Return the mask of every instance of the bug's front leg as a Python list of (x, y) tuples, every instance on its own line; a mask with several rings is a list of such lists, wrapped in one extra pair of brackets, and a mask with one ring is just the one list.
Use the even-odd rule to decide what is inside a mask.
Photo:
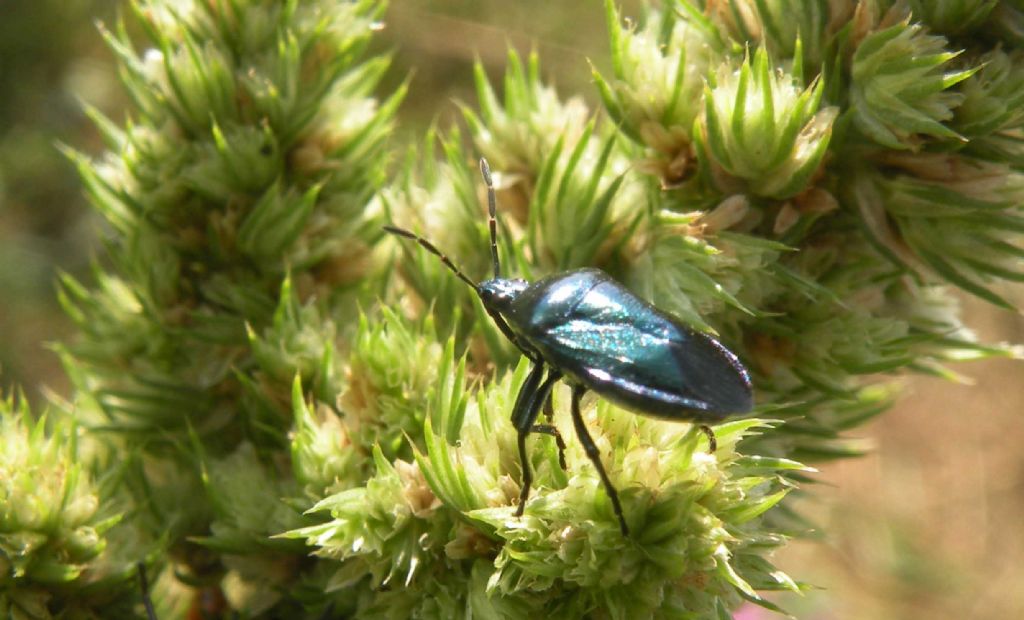
[(532, 483), (532, 472), (526, 452), (526, 438), (532, 431), (552, 435), (555, 439), (558, 447), (560, 464), (564, 471), (566, 467), (564, 453), (565, 445), (559, 432), (553, 425), (534, 425), (543, 403), (550, 402), (550, 395), (553, 385), (563, 376), (559, 371), (551, 370), (544, 382), (539, 382), (545, 368), (542, 363), (535, 362), (517, 397), (513, 410), (512, 421), (518, 433), (518, 446), (522, 471), (522, 488), (516, 516), (522, 516)]
[(485, 309), (504, 336), (531, 361), (535, 364), (541, 363), (539, 354), (530, 347), (521, 342), (500, 313), (485, 307)]
[(618, 495), (607, 474), (600, 459), (600, 454), (587, 429), (580, 411), (580, 401), (587, 388), (577, 385), (572, 390), (572, 416), (576, 432), (588, 456), (597, 470), (613, 506), (614, 511), (620, 523), (620, 527), (623, 535), (628, 537), (628, 529), (619, 500)]
[(517, 441), (522, 473), (522, 485), (518, 508), (515, 513), (517, 517), (522, 516), (532, 483), (532, 474), (526, 452), (526, 439), (531, 431), (539, 409), (534, 406), (540, 386), (544, 370), (544, 364), (535, 361), (533, 367), (519, 391), (512, 411), (512, 422), (518, 434)]

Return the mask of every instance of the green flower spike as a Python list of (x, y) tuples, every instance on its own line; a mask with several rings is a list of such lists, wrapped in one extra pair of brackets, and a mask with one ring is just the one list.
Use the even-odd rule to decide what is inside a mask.
[[(851, 185), (856, 206), (865, 216), (865, 229), (880, 249), (902, 266), (919, 271), (931, 271), (953, 284), (992, 303), (1013, 310), (1013, 304), (994, 291), (987, 283), (1002, 280), (1024, 280), (1024, 217), (1019, 208), (1024, 196), (1024, 175), (1003, 165), (955, 155), (935, 154), (902, 155), (895, 152), (886, 159), (892, 167), (904, 173), (893, 175), (857, 175)], [(883, 206), (888, 219), (878, 212)]]
[(671, 10), (661, 11), (652, 10), (647, 14), (643, 28), (623, 26), (613, 0), (606, 0), (605, 5), (611, 45), (613, 76), (607, 80), (594, 69), (593, 74), (596, 85), (611, 119), (632, 139), (647, 146), (651, 154), (642, 168), (658, 175), (667, 186), (685, 180), (693, 168), (691, 142), (694, 119), (702, 112), (701, 100), (705, 74), (720, 45), (714, 32), (699, 15), (688, 15), (685, 19)]
[[(1005, 132), (1020, 128), (1024, 123), (1024, 53), (1019, 51), (1009, 52), (997, 48), (979, 59), (980, 69), (961, 84), (960, 90), (964, 97), (963, 102), (955, 111), (954, 128), (964, 136), (982, 138), (996, 132)], [(977, 145), (971, 144), (966, 148), (977, 150)], [(986, 144), (983, 139), (981, 149)], [(1021, 161), (1018, 155), (1015, 160)]]
[(295, 426), (291, 438), (291, 464), (295, 479), (301, 485), (305, 496), (317, 501), (329, 495), (354, 486), (364, 478), (358, 467), (364, 455), (352, 443), (349, 430), (342, 417), (324, 403), (313, 410), (303, 396), (301, 377), (296, 376), (293, 384), (292, 403)]
[[(374, 260), (372, 245), (380, 239), (382, 214), (372, 201), (385, 179), (385, 143), (404, 88), (380, 103), (372, 96), (388, 66), (386, 54), (363, 59), (386, 3), (374, 0), (346, 2), (180, 2), (173, 0), (132, 1), (139, 36), (124, 24), (103, 33), (118, 60), (125, 87), (135, 103), (123, 128), (91, 110), (110, 150), (98, 162), (69, 150), (95, 207), (115, 231), (91, 287), (63, 277), (61, 298), (81, 333), (60, 351), (77, 389), (74, 414), (112, 464), (129, 454), (123, 476), (134, 525), (156, 549), (149, 557), (174, 569), (154, 572), (154, 598), (166, 618), (181, 614), (210, 591), (227, 594), (231, 605), (246, 614), (299, 618), (297, 599), (311, 600), (311, 617), (320, 617), (327, 604), (321, 589), (299, 587), (320, 574), (301, 543), (269, 539), (270, 535), (311, 523), (301, 513), (327, 493), (362, 482), (370, 466), (368, 448), (323, 463), (320, 445), (294, 451), (310, 461), (288, 467), (289, 429), (298, 421), (300, 439), (321, 428), (351, 440), (348, 429), (319, 414), (334, 406), (346, 384), (343, 364), (360, 308), (378, 300), (386, 281)], [(295, 420), (291, 386), (297, 375), (307, 388), (313, 414)]]
[[(183, 442), (190, 428), (232, 446), (241, 433), (236, 396), (255, 406), (261, 434), (284, 447), (290, 382), (298, 365), (306, 378), (322, 368), (326, 353), (307, 336), (334, 329), (320, 324), (318, 312), (336, 305), (351, 309), (358, 283), (372, 270), (368, 247), (380, 236), (378, 215), (364, 209), (384, 177), (383, 148), (402, 90), (380, 106), (369, 94), (387, 69), (386, 57), (359, 63), (384, 4), (367, 0), (348, 3), (176, 3), (154, 0), (132, 4), (151, 48), (136, 52), (124, 25), (104, 35), (120, 61), (124, 83), (137, 105), (136, 118), (123, 129), (92, 112), (112, 151), (99, 164), (71, 151), (94, 204), (121, 236), (111, 245), (112, 269), (95, 274), (100, 286), (91, 291), (69, 278), (63, 279), (62, 302), (81, 327), (83, 337), (67, 347), (67, 359), (86, 367), (81, 391), (93, 394), (100, 411), (83, 414), (105, 421), (132, 419), (119, 427)], [(297, 299), (317, 298), (318, 307), (281, 321), (276, 293), (290, 272)], [(329, 370), (314, 386), (318, 394), (332, 400), (338, 388)], [(259, 379), (246, 375), (250, 346), (263, 373)], [(186, 372), (167, 372), (171, 359), (182, 361)]]
[[(480, 545), (490, 548), (483, 535), (455, 522), (452, 513), (444, 507), (427, 481), (422, 462), (413, 446), (414, 459), (389, 459), (378, 445), (364, 447), (356, 446), (334, 446), (336, 451), (367, 450), (372, 456), (369, 475), (357, 486), (332, 492), (307, 511), (309, 517), (323, 523), (286, 532), (282, 537), (306, 540), (315, 555), (327, 559), (323, 583), (327, 591), (356, 606), (357, 617), (452, 617), (460, 614), (466, 603), (466, 591), (471, 563), (456, 561)], [(449, 340), (439, 358), (425, 363), (436, 376), (429, 388), (421, 386), (420, 410), (425, 416), (437, 411), (461, 411), (466, 404), (465, 361), (455, 362), (453, 339)], [(413, 436), (422, 438), (425, 423), (421, 421)], [(476, 578), (473, 582), (482, 593), (485, 579)], [(467, 548), (460, 547), (457, 542), (462, 537)], [(387, 351), (391, 356), (400, 355), (400, 351)], [(424, 443), (429, 447), (431, 439), (428, 435)], [(444, 612), (432, 609), (439, 604)], [(391, 324), (390, 330), (402, 329)]]
[(705, 113), (700, 130), (710, 161), (725, 174), (712, 172), (720, 189), (744, 189), (757, 196), (780, 199), (789, 198), (804, 190), (821, 164), (830, 140), (833, 121), (839, 111), (833, 107), (820, 107), (824, 84), (820, 79), (803, 90), (792, 76), (772, 68), (766, 50), (758, 49), (751, 61), (748, 57), (737, 71), (726, 63), (705, 90)]
[[(380, 199), (391, 221), (419, 233), (445, 252), (475, 282), (492, 276), (492, 264), (489, 249), (486, 209), (478, 168), (467, 163), (472, 160), (465, 152), (457, 130), (448, 138), (439, 140), (435, 131), (428, 131), (421, 147), (408, 150), (406, 160), (393, 184), (382, 191)], [(458, 279), (434, 256), (421, 250), (416, 244), (403, 243), (389, 235), (388, 246), (397, 250), (393, 270), (402, 278), (392, 280), (401, 284), (390, 289), (388, 302), (401, 305), (409, 316), (426, 313), (430, 316), (429, 335), (454, 334), (458, 350), (471, 348), (490, 361), (502, 366), (515, 362), (520, 356), (492, 322), (475, 320), (483, 310), (475, 292)], [(509, 243), (500, 243), (501, 262), (507, 270), (526, 269), (526, 263)], [(440, 162), (419, 156), (421, 152), (432, 152), (440, 144), (446, 158)], [(417, 338), (428, 335), (422, 325), (414, 330)], [(391, 455), (388, 441), (381, 444), (386, 454)], [(377, 351), (372, 354), (383, 358), (385, 353)], [(503, 216), (508, 211), (502, 203)]]
[[(666, 208), (656, 213), (652, 219), (650, 248), (632, 262), (626, 281), (661, 308), (671, 312), (692, 326), (714, 332), (709, 320), (713, 321), (718, 330), (730, 329), (730, 323), (741, 317), (747, 319), (758, 314), (757, 310), (767, 298), (778, 293), (783, 283), (774, 269), (779, 257), (789, 249), (785, 245), (755, 236), (720, 230), (753, 210), (745, 197), (738, 195), (725, 200), (716, 208), (706, 213), (699, 212), (677, 213)], [(732, 320), (719, 322), (724, 315)]]
[[(562, 104), (552, 88), (541, 83), (536, 57), (531, 57), (530, 72), (524, 72), (516, 54), (511, 51), (507, 70), (505, 106), (501, 107), (493, 96), (493, 91), (482, 72), (476, 72), (483, 124), (476, 120), (473, 112), (465, 112), (476, 148), (488, 157), (494, 152), (497, 161), (509, 161), (507, 153), (520, 153), (521, 136), (530, 135), (545, 141), (544, 148), (533, 157), (510, 162), (515, 168), (503, 169), (491, 160), (500, 197), (502, 218), (525, 224), (523, 256), (510, 255), (521, 276), (531, 278), (531, 268), (539, 267), (548, 272), (590, 265), (600, 265), (612, 259), (645, 214), (642, 186), (629, 173), (629, 162), (615, 132), (608, 124), (586, 119), (587, 109), (574, 100)], [(476, 253), (485, 259), (486, 237), (481, 234)], [(482, 210), (475, 209), (477, 225), (484, 233)], [(514, 236), (501, 245), (515, 249), (518, 239)]]
[[(310, 522), (301, 515), (300, 509), (281, 499), (299, 495), (294, 478), (282, 475), (273, 465), (261, 461), (251, 444), (243, 443), (231, 454), (223, 458), (211, 459), (202, 453), (202, 446), (195, 446), (202, 468), (202, 479), (213, 514), (208, 535), (192, 537), (192, 541), (219, 554), (220, 561), (226, 571), (219, 586), (232, 608), (244, 614), (259, 615), (278, 605), (288, 592), (289, 586), (296, 578), (307, 551), (299, 542), (273, 537), (279, 532), (297, 528)], [(278, 606), (276, 611), (286, 614), (288, 600), (284, 607)]]
[[(690, 424), (664, 422), (634, 415), (596, 399), (584, 404), (584, 415), (609, 474), (619, 490), (626, 516), (634, 532), (624, 539), (602, 483), (580, 444), (568, 435), (567, 470), (561, 468), (555, 442), (547, 436), (531, 440), (529, 450), (536, 488), (522, 517), (515, 517), (519, 480), (515, 430), (504, 420), (530, 367), (524, 359), (515, 372), (465, 400), (459, 380), (451, 383), (449, 399), (435, 399), (426, 427), (427, 451), (416, 458), (434, 494), (450, 509), (461, 513), (478, 532), (479, 543), (464, 534), (446, 549), (489, 559), (494, 547), (499, 551), (489, 569), (488, 594), (528, 602), (536, 612), (560, 617), (583, 617), (589, 614), (626, 618), (686, 610), (699, 616), (714, 612), (720, 598), (735, 603), (742, 595), (762, 602), (754, 590), (799, 588), (771, 566), (763, 556), (785, 539), (758, 518), (786, 495), (789, 485), (782, 476), (788, 470), (805, 469), (796, 462), (739, 455), (736, 442), (766, 425), (760, 420), (747, 420), (717, 425), (718, 451), (709, 455), (703, 436)], [(555, 390), (555, 426), (571, 430), (566, 389)]]
[(991, 14), (986, 26), (992, 32), (1002, 40), (1015, 47), (1021, 46), (1024, 42), (1024, 7), (1018, 2), (1008, 1), (1010, 2), (998, 2)]
[(976, 30), (986, 22), (995, 7), (1000, 4), (999, 0), (909, 0), (910, 7), (915, 18), (937, 32), (948, 35), (962, 36)]
[[(755, 44), (764, 45), (775, 60), (792, 60), (794, 67), (816, 68), (822, 65), (833, 34), (843, 26), (853, 13), (856, 0), (732, 0), (728, 2), (706, 2), (707, 19), (732, 41), (734, 46), (740, 49)], [(678, 3), (692, 13), (688, 1)]]
[(871, 140), (892, 149), (917, 150), (927, 137), (943, 140), (963, 141), (961, 136), (945, 124), (953, 118), (953, 110), (964, 101), (964, 94), (948, 91), (950, 87), (970, 77), (978, 68), (946, 71), (948, 63), (960, 53), (948, 51), (946, 38), (928, 34), (920, 24), (905, 22), (868, 34), (858, 46), (853, 57), (850, 110), (856, 127)]
[(464, 579), (457, 566), (445, 569), (444, 545), (454, 524), (441, 509), (440, 503), (427, 485), (417, 464), (399, 460), (391, 463), (378, 448), (372, 452), (376, 472), (365, 484), (327, 497), (310, 509), (311, 514), (327, 513), (331, 519), (322, 524), (293, 530), (281, 536), (306, 541), (316, 556), (331, 560), (332, 569), (326, 579), (325, 586), (328, 593), (342, 592), (350, 602), (358, 602), (357, 617), (370, 617), (387, 609), (391, 617), (420, 617), (409, 610), (437, 604), (432, 599), (439, 589), (458, 592), (458, 583)]
[(338, 405), (346, 413), (345, 422), (355, 447), (368, 457), (373, 449), (379, 449), (386, 458), (412, 458), (408, 437), (418, 437), (422, 427), (424, 412), (418, 395), (428, 394), (438, 380), (438, 361), (445, 353), (445, 348), (437, 339), (432, 320), (428, 318), (416, 324), (406, 320), (385, 308), (374, 322), (361, 314), (347, 368), (347, 385), (338, 398)]
[(118, 610), (126, 616), (131, 615), (139, 594), (134, 588), (135, 568), (134, 561), (117, 565), (105, 553), (108, 531), (122, 519), (121, 515), (103, 516), (106, 511), (92, 476), (82, 463), (77, 448), (77, 427), (66, 420), (58, 421), (47, 431), (48, 420), (45, 415), (35, 421), (24, 400), (10, 396), (0, 400), (0, 617), (21, 620), (59, 618), (94, 618), (98, 610)]
[(583, 100), (577, 97), (562, 102), (554, 88), (543, 83), (540, 77), (540, 59), (535, 52), (531, 53), (525, 66), (517, 52), (510, 49), (504, 83), (504, 101), (499, 101), (480, 62), (474, 65), (474, 75), (480, 111), (479, 115), (466, 106), (462, 106), (462, 111), (480, 154), (487, 158), (494, 169), (514, 174), (537, 170), (558, 141), (571, 149), (584, 132), (589, 112)]

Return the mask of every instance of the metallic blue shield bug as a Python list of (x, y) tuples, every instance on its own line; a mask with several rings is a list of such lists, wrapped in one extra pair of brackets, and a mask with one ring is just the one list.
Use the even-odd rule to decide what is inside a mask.
[[(564, 443), (558, 431), (551, 423), (550, 391), (556, 382), (564, 379), (572, 389), (571, 412), (575, 430), (587, 454), (599, 474), (625, 536), (629, 532), (615, 487), (610, 481), (580, 412), (580, 399), (588, 389), (626, 409), (657, 418), (697, 422), (708, 437), (712, 453), (716, 446), (714, 434), (705, 424), (751, 410), (753, 403), (750, 376), (735, 354), (711, 336), (695, 330), (639, 298), (598, 268), (586, 268), (554, 274), (534, 283), (501, 277), (497, 248), (495, 192), (488, 164), (481, 158), (480, 169), (487, 186), (493, 278), (476, 284), (429, 241), (402, 228), (385, 226), (387, 232), (416, 241), (476, 291), (484, 307), (501, 331), (533, 364), (512, 408), (512, 422), (517, 431), (523, 483), (516, 515), (522, 516), (533, 479), (524, 445), (530, 432), (554, 435), (564, 469)], [(536, 424), (542, 406), (546, 409), (549, 424)]]

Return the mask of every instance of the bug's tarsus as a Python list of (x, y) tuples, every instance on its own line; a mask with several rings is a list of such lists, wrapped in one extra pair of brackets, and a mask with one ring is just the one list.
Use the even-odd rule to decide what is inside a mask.
[(428, 251), (436, 256), (459, 278), (476, 290), (479, 286), (467, 276), (442, 252), (428, 240), (405, 229), (390, 225), (386, 225), (382, 227), (386, 232), (413, 240)]
[(158, 620), (155, 611), (149, 592), (149, 586), (145, 566), (143, 562), (138, 562), (136, 566), (138, 575), (143, 604), (146, 612), (148, 620)]
[(709, 453), (715, 453), (717, 449), (717, 440), (713, 430), (708, 426), (703, 424), (698, 426), (698, 429), (706, 435), (708, 439), (709, 443)]
[(607, 493), (612, 503), (614, 511), (619, 521), (623, 536), (628, 536), (629, 532), (623, 513), (616, 489), (611, 482), (600, 459), (600, 454), (587, 429), (580, 411), (580, 402), (587, 388), (577, 384), (572, 390), (572, 417), (577, 435), (587, 455), (597, 470)]
[(500, 265), (497, 244), (496, 200), (495, 190), (489, 166), (485, 158), (481, 158), (479, 162), (479, 167), (487, 188), (489, 223), (489, 228), (491, 247), (492, 259), (494, 271), (494, 278), (500, 278)]

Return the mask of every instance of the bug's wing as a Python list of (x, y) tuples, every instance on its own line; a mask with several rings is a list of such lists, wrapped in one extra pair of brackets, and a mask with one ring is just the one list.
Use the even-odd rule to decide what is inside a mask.
[(753, 405), (749, 377), (736, 357), (713, 338), (686, 328), (660, 315), (649, 313), (639, 319), (634, 313), (629, 321), (608, 321), (599, 316), (572, 319), (549, 329), (546, 341), (548, 353), (565, 360), (565, 367), (573, 368), (576, 377), (596, 392), (631, 409), (650, 414), (673, 418), (705, 417), (714, 418), (749, 410)]

